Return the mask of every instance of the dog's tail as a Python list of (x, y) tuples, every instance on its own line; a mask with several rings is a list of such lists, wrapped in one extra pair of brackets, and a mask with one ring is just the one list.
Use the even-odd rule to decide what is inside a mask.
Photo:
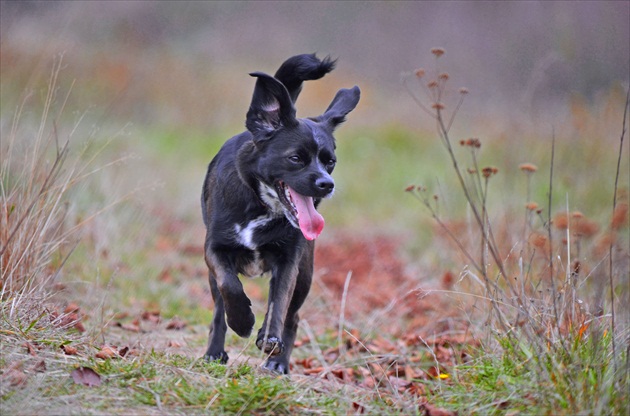
[(320, 79), (326, 74), (334, 69), (337, 60), (332, 60), (329, 55), (321, 61), (315, 54), (302, 54), (287, 59), (280, 67), (275, 74), (274, 77), (284, 84), (290, 94), (291, 100), (295, 103), (301, 91), (303, 81)]

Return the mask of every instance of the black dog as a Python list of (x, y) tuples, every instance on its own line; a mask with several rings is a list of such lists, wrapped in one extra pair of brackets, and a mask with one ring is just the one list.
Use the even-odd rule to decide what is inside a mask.
[(319, 79), (334, 68), (335, 62), (327, 58), (321, 61), (314, 55), (297, 55), (284, 62), (273, 77), (260, 72), (249, 74), (257, 79), (251, 104), (246, 117), (246, 131), (228, 140), (210, 163), (203, 187), (202, 212), (207, 231), (205, 243), (205, 259), (209, 269), (209, 279), (215, 307), (205, 359), (227, 363), (228, 357), (224, 349), (226, 322), (240, 337), (249, 337), (255, 322), (250, 302), (237, 275), (256, 276), (271, 272), (268, 308), (262, 327), (258, 333), (256, 345), (269, 356), (264, 366), (273, 371), (287, 374), (299, 319), (298, 312), (309, 292), (313, 271), (314, 240), (324, 228), (324, 219), (316, 210), (320, 200), (333, 194), (334, 182), (330, 175), (335, 167), (335, 142), (333, 131), (357, 105), (360, 95), (359, 87), (339, 90), (325, 113), (316, 118), (297, 119), (294, 104), (301, 90), (303, 81)]

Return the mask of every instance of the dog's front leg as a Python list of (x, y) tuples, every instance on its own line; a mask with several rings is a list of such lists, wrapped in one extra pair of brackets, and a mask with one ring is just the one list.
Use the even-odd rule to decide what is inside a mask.
[(309, 292), (311, 284), (313, 271), (313, 248), (303, 256), (292, 297), (286, 316), (282, 337), (284, 345), (284, 351), (276, 356), (271, 357), (265, 362), (264, 367), (269, 370), (283, 374), (288, 374), (290, 366), (289, 361), (294, 344), (298, 327), (299, 320), (299, 316), (298, 312), (305, 300)]
[(287, 264), (282, 267), (278, 267), (273, 271), (270, 283), (270, 289), (267, 312), (262, 326), (258, 333), (256, 344), (259, 349), (265, 353), (274, 356), (280, 354), (286, 349), (282, 339), (284, 325), (289, 303), (293, 295), (295, 288), (298, 271), (296, 264)]
[(225, 310), (223, 300), (219, 291), (214, 273), (211, 270), (209, 277), (210, 286), (214, 304), (214, 314), (212, 323), (210, 329), (208, 347), (204, 357), (208, 361), (218, 361), (224, 364), (230, 359), (225, 351), (225, 336), (227, 328), (225, 317)]
[(251, 309), (251, 301), (246, 295), (235, 268), (230, 265), (234, 262), (221, 262), (222, 258), (219, 254), (211, 253), (211, 264), (214, 264), (214, 268), (217, 287), (223, 301), (228, 326), (238, 335), (242, 337), (249, 337), (255, 323), (255, 317)]

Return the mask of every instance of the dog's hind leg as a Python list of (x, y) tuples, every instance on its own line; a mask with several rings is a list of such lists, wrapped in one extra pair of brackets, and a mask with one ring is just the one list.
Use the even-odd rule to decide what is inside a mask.
[[(289, 374), (289, 362), (296, 336), (299, 322), (299, 316), (298, 312), (305, 300), (309, 292), (312, 280), (313, 268), (312, 254), (306, 254), (301, 263), (296, 282), (296, 284), (290, 304), (288, 308), (283, 330), (282, 341), (284, 348), (279, 354), (268, 358), (263, 367), (267, 369), (278, 373), (285, 374)], [(259, 340), (262, 334), (259, 331)], [(264, 331), (264, 326), (260, 331)]]
[(213, 274), (211, 272), (209, 277), (212, 296), (214, 303), (214, 312), (212, 324), (211, 324), (207, 351), (203, 357), (208, 361), (218, 361), (224, 364), (228, 361), (228, 356), (224, 349), (226, 331), (227, 327), (225, 319), (225, 310), (223, 300), (218, 288), (216, 280)]

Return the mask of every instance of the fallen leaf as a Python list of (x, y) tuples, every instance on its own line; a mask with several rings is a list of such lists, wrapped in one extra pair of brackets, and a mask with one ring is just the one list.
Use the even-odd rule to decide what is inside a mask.
[(126, 346), (122, 348), (118, 351), (118, 353), (121, 357), (125, 357), (129, 351), (129, 347), (127, 346)]
[(147, 320), (153, 323), (160, 323), (162, 319), (161, 320), (160, 311), (158, 310), (153, 310), (151, 311), (144, 311), (141, 315), (142, 320)]
[(44, 359), (40, 359), (32, 366), (31, 371), (38, 372), (45, 372), (46, 370), (46, 366), (45, 361)]
[(361, 414), (365, 413), (365, 407), (359, 403), (355, 402), (352, 402), (352, 407), (354, 411), (355, 414)]
[(73, 379), (76, 384), (81, 384), (89, 387), (101, 385), (101, 376), (92, 369), (88, 367), (81, 367), (72, 371), (71, 375)]
[(425, 404), (420, 405), (420, 410), (424, 412), (424, 416), (456, 416), (457, 414), (458, 413), (452, 411), (440, 408), (439, 408), (428, 403), (423, 403)]
[(129, 314), (128, 312), (119, 312), (115, 314), (113, 318), (117, 320), (121, 320), (126, 318), (130, 315)]
[(20, 386), (25, 384), (28, 378), (25, 373), (18, 369), (10, 369), (4, 374), (3, 374), (2, 378), (8, 381), (11, 386)]
[(177, 317), (172, 318), (166, 326), (167, 331), (168, 330), (180, 330), (186, 327), (188, 325), (184, 321)]
[(55, 319), (55, 326), (66, 329), (72, 327), (76, 329), (80, 332), (85, 332), (85, 328), (81, 322), (81, 318), (78, 313), (74, 312), (69, 313), (65, 313), (56, 317), (56, 314), (51, 314)]
[(125, 323), (117, 322), (116, 325), (117, 326), (125, 330), (133, 332), (140, 332), (142, 331), (139, 325), (135, 323), (131, 322), (132, 323)]
[(97, 353), (95, 355), (96, 358), (105, 359), (117, 358), (119, 356), (117, 350), (114, 348), (107, 346), (103, 346), (101, 350)]
[(74, 347), (69, 345), (61, 345), (61, 347), (60, 347), (64, 352), (67, 355), (76, 355), (78, 352), (77, 348)]
[(76, 303), (69, 303), (66, 307), (64, 311), (64, 313), (68, 314), (71, 313), (78, 313), (80, 308)]
[(324, 368), (322, 367), (318, 367), (314, 368), (305, 369), (303, 374), (310, 375), (314, 375), (319, 374), (324, 371)]
[(36, 349), (32, 344), (28, 342), (25, 342), (21, 345), (26, 348), (28, 352), (31, 356), (36, 356)]

